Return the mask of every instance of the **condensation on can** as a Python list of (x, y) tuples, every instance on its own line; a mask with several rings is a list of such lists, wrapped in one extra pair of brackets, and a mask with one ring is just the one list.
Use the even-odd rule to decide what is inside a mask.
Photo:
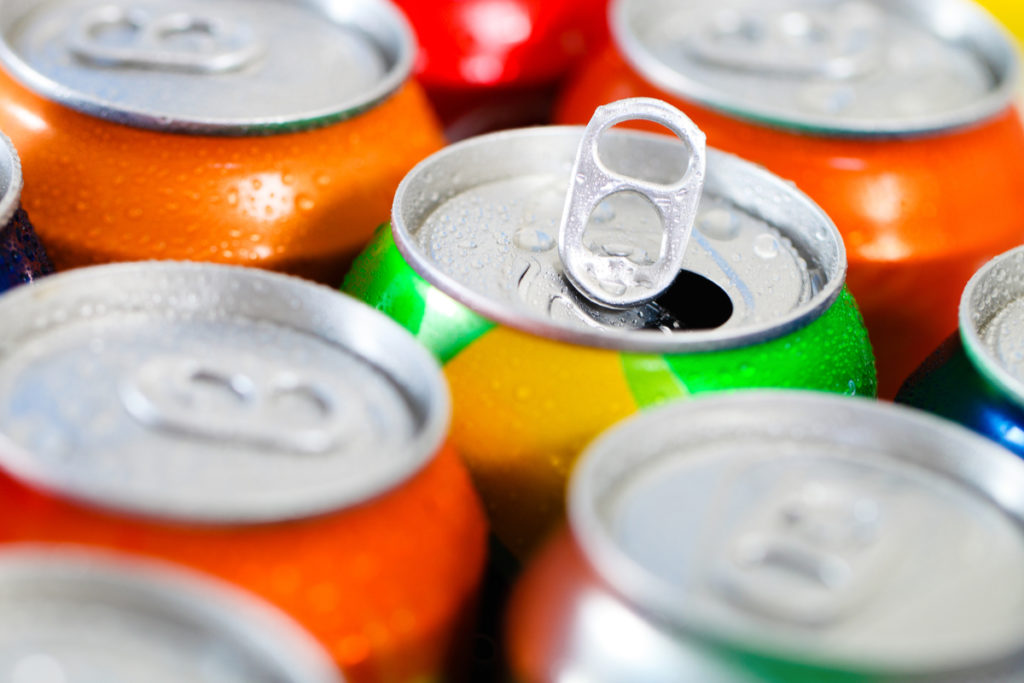
[(725, 3), (707, 0), (681, 5), (670, 0), (616, 0), (609, 13), (613, 34), (622, 54), (643, 77), (672, 94), (754, 122), (818, 134), (846, 136), (906, 136), (958, 128), (990, 118), (1010, 106), (1016, 91), (1019, 68), (1015, 46), (1006, 31), (976, 6), (964, 0), (844, 0), (822, 4), (811, 0), (729, 0)]

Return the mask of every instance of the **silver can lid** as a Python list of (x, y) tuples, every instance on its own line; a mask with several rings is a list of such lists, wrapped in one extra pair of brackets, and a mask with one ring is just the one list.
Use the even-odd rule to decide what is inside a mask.
[(606, 433), (585, 452), (570, 483), (569, 514), (572, 530), (595, 568), (630, 602), (688, 632), (784, 660), (856, 672), (902, 675), (962, 670), (1024, 653), (1024, 463), (1000, 447), (956, 425), (905, 407), (807, 392), (761, 391), (702, 398), (645, 413)]
[(4, 134), (0, 132), (0, 232), (5, 228), (19, 207), (23, 181), (20, 159), (10, 139)]
[(25, 482), (86, 503), (153, 517), (220, 524), (277, 521), (328, 512), (364, 501), (403, 483), (435, 455), (446, 433), (449, 416), (448, 392), (437, 363), (405, 330), (373, 309), (333, 290), (295, 278), (257, 270), (207, 264), (152, 262), (103, 266), (68, 272), (0, 297), (0, 438), (0, 466)]
[(977, 369), (990, 381), (994, 383), (1012, 400), (1024, 407), (1024, 247), (1018, 247), (991, 260), (974, 275), (967, 285), (961, 299), (959, 311), (959, 325), (961, 337), (968, 355)]
[(109, 553), (55, 546), (17, 545), (0, 550), (0, 680), (10, 683), (336, 683), (343, 681), (325, 652), (301, 628), (278, 611), (225, 584), (176, 567)]
[(616, 0), (610, 11), (612, 30), (621, 53), (644, 78), (673, 94), (737, 116), (777, 126), (838, 135), (906, 135), (942, 130), (977, 122), (1007, 108), (1015, 95), (1019, 65), (1013, 39), (989, 14), (969, 0), (694, 0), (683, 3), (673, 0)]
[(409, 76), (415, 52), (414, 38), (402, 15), (387, 0), (105, 0), (9, 0), (0, 5), (0, 62), (27, 86), (50, 99), (83, 112), (123, 124), (166, 131), (231, 135), (291, 130), (324, 124), (356, 115), (393, 93)]
[[(707, 150), (704, 183), (679, 278), (665, 296), (638, 307), (620, 311), (599, 306), (580, 296), (566, 277), (558, 246), (559, 229), (583, 127), (546, 127), (497, 133), (459, 142), (424, 160), (405, 177), (397, 192), (392, 213), (395, 241), (404, 258), (426, 279), (448, 295), (487, 318), (544, 337), (593, 346), (645, 352), (676, 353), (743, 346), (783, 334), (813, 321), (832, 304), (844, 284), (847, 256), (837, 229), (824, 212), (793, 186), (761, 168), (715, 150)], [(581, 240), (588, 250), (643, 263), (654, 261), (664, 238), (660, 215), (647, 195), (616, 191), (595, 206)], [(603, 164), (618, 175), (641, 179), (649, 184), (671, 186), (686, 175), (691, 150), (676, 137), (612, 129), (601, 134), (596, 151)]]

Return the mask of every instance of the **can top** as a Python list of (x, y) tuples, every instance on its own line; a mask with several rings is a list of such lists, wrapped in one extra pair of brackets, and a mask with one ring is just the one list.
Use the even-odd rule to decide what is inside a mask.
[(411, 31), (399, 11), (385, 0), (13, 0), (0, 6), (0, 62), (25, 85), (52, 100), (88, 114), (124, 124), (164, 131), (234, 135), (296, 130), (352, 117), (378, 103), (402, 84), (411, 72), (415, 49)]
[[(449, 296), (491, 320), (540, 336), (584, 345), (652, 353), (674, 353), (739, 347), (784, 334), (813, 321), (833, 303), (844, 283), (847, 255), (836, 227), (820, 208), (791, 185), (761, 168), (724, 153), (708, 149), (703, 189), (680, 274), (665, 294), (651, 302), (624, 310), (607, 309), (581, 296), (567, 278), (556, 243), (584, 127), (546, 127), (502, 132), (462, 141), (425, 159), (405, 177), (397, 192), (392, 213), (395, 242), (402, 254), (418, 273)], [(595, 205), (580, 238), (588, 251), (641, 265), (653, 263), (665, 239), (658, 207), (646, 195), (618, 190)], [(600, 163), (620, 176), (639, 178), (649, 184), (668, 188), (687, 175), (692, 151), (676, 137), (611, 128), (595, 142)]]
[(629, 602), (696, 635), (778, 659), (857, 672), (897, 675), (942, 673), (990, 663), (1024, 651), (1024, 463), (1000, 447), (956, 425), (908, 408), (808, 392), (756, 391), (698, 399), (645, 413), (606, 433), (585, 452), (570, 482), (569, 515), (572, 531), (595, 567)]
[(19, 207), (23, 181), (20, 159), (10, 139), (4, 134), (0, 132), (0, 232), (7, 225)]
[(1009, 107), (1018, 82), (1018, 59), (1013, 39), (989, 14), (969, 0), (697, 0), (681, 3), (671, 0), (617, 0), (610, 10), (611, 27), (620, 52), (644, 78), (675, 95), (760, 123), (821, 134), (866, 136), (919, 134), (971, 124)]
[(959, 311), (959, 325), (961, 337), (968, 355), (975, 367), (990, 381), (996, 384), (1011, 400), (1024, 407), (1024, 247), (1018, 247), (991, 260), (976, 273), (968, 283), (962, 296)]
[(167, 262), (151, 262), (94, 267), (64, 273), (0, 296), (0, 437), (0, 466), (25, 482), (89, 504), (152, 517), (216, 524), (267, 522), (304, 517), (347, 507), (388, 491), (415, 474), (440, 448), (449, 421), (449, 397), (437, 363), (406, 331), (380, 313), (336, 291), (292, 277), (238, 267)]
[(145, 681), (149, 683), (341, 683), (342, 679), (325, 653), (305, 632), (278, 611), (222, 583), (176, 567), (108, 553), (54, 546), (14, 545), (0, 553), (0, 680), (11, 683), (106, 682)]

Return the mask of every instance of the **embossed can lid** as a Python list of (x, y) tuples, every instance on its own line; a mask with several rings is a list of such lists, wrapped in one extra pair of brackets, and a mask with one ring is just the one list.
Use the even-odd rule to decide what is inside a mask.
[(300, 129), (348, 118), (370, 108), (394, 91), (409, 77), (415, 52), (413, 35), (400, 11), (384, 0), (31, 0), (9, 0), (0, 4), (0, 62), (27, 86), (50, 99), (83, 112), (128, 125), (167, 131), (232, 135)]
[(23, 181), (20, 159), (10, 139), (4, 134), (0, 132), (0, 232), (7, 225), (19, 207)]
[(0, 680), (10, 683), (343, 683), (325, 652), (304, 631), (278, 611), (225, 584), (176, 567), (110, 553), (41, 545), (14, 545), (0, 551)]
[(941, 673), (986, 665), (1024, 654), (1024, 463), (1004, 449), (956, 425), (905, 407), (807, 392), (756, 391), (698, 399), (645, 413), (604, 434), (582, 457), (570, 482), (569, 517), (574, 535), (597, 570), (632, 604), (690, 633), (784, 661), (884, 676)]
[(991, 260), (974, 275), (967, 285), (961, 299), (959, 311), (959, 324), (961, 337), (968, 355), (977, 369), (990, 381), (994, 383), (1012, 400), (1024, 407), (1024, 247), (1018, 247)]
[(448, 428), (448, 392), (435, 360), (393, 321), (348, 296), (299, 279), (257, 270), (207, 264), (150, 262), (103, 266), (66, 272), (0, 298), (0, 466), (25, 482), (91, 504), (148, 516), (211, 523), (251, 523), (303, 517), (347, 507), (389, 490), (413, 475), (437, 452)]
[(837, 135), (907, 135), (947, 129), (977, 122), (1008, 108), (1016, 92), (1019, 66), (1013, 39), (991, 16), (970, 0), (640, 0), (617, 0), (610, 9), (611, 27), (620, 52), (645, 79), (674, 94), (741, 117), (777, 126)]
[[(703, 135), (698, 146), (674, 137), (607, 127), (623, 119), (616, 116), (603, 121), (595, 133), (580, 127), (547, 127), (500, 132), (463, 141), (426, 158), (405, 177), (397, 192), (392, 212), (393, 233), (399, 251), (418, 273), (449, 296), (487, 318), (533, 334), (584, 345), (656, 353), (677, 353), (739, 347), (779, 336), (814, 321), (836, 300), (846, 279), (846, 251), (835, 224), (805, 195), (767, 170), (708, 148), (704, 173)], [(673, 231), (663, 228), (668, 198), (649, 191), (650, 187), (673, 190), (682, 185), (688, 219), (684, 228), (689, 240), (667, 297), (622, 309), (609, 308), (582, 296), (567, 275), (558, 239), (565, 216), (575, 218), (575, 244), (593, 256), (632, 267), (669, 261), (664, 245)], [(601, 171), (581, 180), (577, 157)], [(703, 179), (703, 189), (692, 182), (697, 162)], [(621, 183), (623, 178), (640, 179), (642, 183)]]

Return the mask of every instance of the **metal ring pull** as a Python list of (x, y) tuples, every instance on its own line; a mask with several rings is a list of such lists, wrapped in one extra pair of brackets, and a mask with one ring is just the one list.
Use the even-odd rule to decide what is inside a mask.
[[(110, 4), (93, 8), (81, 15), (68, 29), (68, 47), (77, 58), (100, 66), (131, 67), (209, 74), (237, 71), (251, 64), (265, 52), (266, 46), (247, 25), (212, 16), (178, 12), (152, 16), (145, 8)], [(118, 39), (104, 38), (105, 34), (118, 35)], [(184, 36), (190, 37), (188, 41), (177, 40)]]
[(788, 2), (781, 6), (772, 4), (714, 10), (698, 26), (686, 44), (688, 50), (696, 59), (730, 69), (792, 77), (822, 77), (834, 80), (844, 80), (862, 76), (878, 68), (882, 63), (884, 39), (884, 17), (878, 8), (860, 0), (833, 0), (825, 3), (819, 2), (800, 4)]
[[(559, 253), (568, 279), (579, 292), (595, 303), (610, 308), (629, 308), (654, 299), (671, 285), (679, 272), (694, 223), (703, 187), (706, 163), (705, 136), (687, 116), (667, 103), (651, 98), (634, 98), (615, 102), (598, 108), (585, 130), (576, 159), (559, 231)], [(691, 158), (683, 178), (671, 185), (663, 185), (623, 176), (608, 169), (599, 158), (598, 143), (603, 133), (617, 124), (632, 120), (646, 120), (661, 124), (676, 134), (689, 148)], [(651, 201), (657, 211), (663, 227), (663, 236), (659, 258), (652, 264), (639, 264), (624, 256), (595, 253), (585, 246), (583, 239), (591, 215), (601, 202), (612, 195), (626, 191), (641, 194)]]
[[(330, 388), (312, 378), (303, 377), (288, 368), (270, 366), (256, 359), (222, 357), (203, 361), (185, 356), (162, 356), (147, 362), (120, 384), (121, 401), (128, 413), (147, 429), (158, 429), (216, 441), (229, 442), (271, 450), (316, 454), (325, 453), (335, 447), (350, 427), (351, 416), (341, 408), (339, 397)], [(281, 401), (288, 401), (303, 408), (303, 425), (297, 425), (280, 410)]]

